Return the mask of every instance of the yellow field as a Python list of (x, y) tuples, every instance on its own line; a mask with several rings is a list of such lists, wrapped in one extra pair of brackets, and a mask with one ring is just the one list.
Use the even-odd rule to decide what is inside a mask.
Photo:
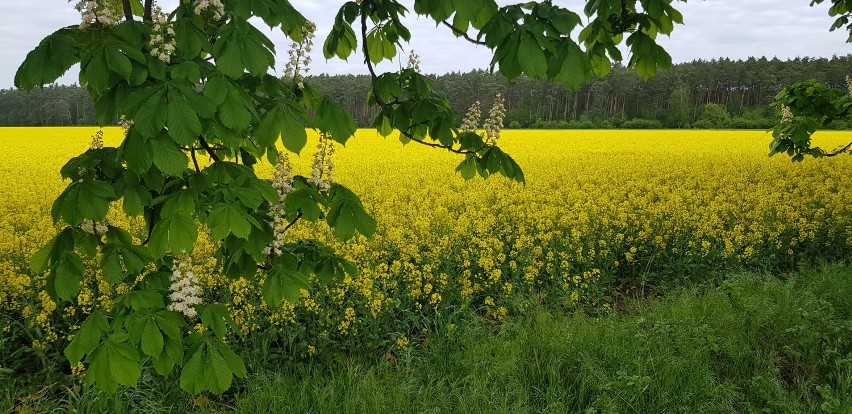
[[(305, 292), (298, 306), (270, 311), (260, 301), (259, 288), (242, 279), (230, 282), (216, 272), (212, 245), (201, 237), (194, 258), (208, 299), (227, 301), (243, 332), (278, 326), (304, 325), (305, 330), (292, 330), (304, 352), (313, 353), (322, 344), (347, 342), (366, 332), (380, 332), (401, 339), (390, 346), (403, 346), (407, 318), (447, 307), (473, 305), (495, 319), (507, 315), (517, 293), (535, 290), (571, 304), (607, 305), (597, 281), (660, 275), (672, 277), (740, 266), (793, 267), (801, 258), (844, 258), (852, 251), (852, 156), (792, 163), (785, 156), (767, 157), (769, 136), (758, 131), (505, 131), (500, 146), (526, 170), (526, 186), (498, 177), (465, 181), (452, 171), (461, 159), (441, 151), (378, 137), (373, 131), (363, 130), (337, 153), (335, 177), (356, 192), (380, 224), (375, 238), (358, 237), (346, 243), (335, 242), (323, 225), (298, 224), (291, 237), (318, 237), (358, 263), (363, 275), (317, 292)], [(111, 288), (94, 274), (86, 281), (76, 306), (58, 310), (46, 295), (39, 295), (41, 279), (27, 272), (27, 258), (56, 232), (49, 216), (50, 203), (65, 188), (58, 172), (65, 160), (87, 149), (95, 128), (0, 128), (0, 143), (4, 149), (0, 169), (4, 197), (0, 198), (0, 311), (41, 327), (38, 345), (62, 335), (93, 307), (108, 307), (120, 286)], [(816, 143), (830, 149), (851, 139), (845, 133), (820, 133)], [(305, 155), (296, 161), (296, 173), (310, 175), (310, 142)], [(106, 145), (116, 145), (122, 130), (108, 129)], [(134, 227), (118, 214), (113, 214), (112, 223)], [(272, 175), (268, 165), (261, 175)]]

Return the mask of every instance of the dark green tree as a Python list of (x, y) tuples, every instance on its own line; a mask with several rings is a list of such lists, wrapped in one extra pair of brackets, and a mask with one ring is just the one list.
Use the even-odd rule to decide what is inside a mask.
[(688, 127), (691, 120), (691, 111), (690, 98), (686, 89), (681, 87), (673, 91), (668, 101), (669, 107), (667, 121), (669, 127), (682, 128)]

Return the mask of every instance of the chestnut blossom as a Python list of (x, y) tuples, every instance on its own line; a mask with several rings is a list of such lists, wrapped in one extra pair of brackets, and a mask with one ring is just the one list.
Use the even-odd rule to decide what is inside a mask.
[(207, 12), (212, 19), (217, 21), (221, 20), (224, 15), (224, 6), (220, 0), (193, 0), (193, 6), (194, 6), (193, 10), (195, 14), (200, 16)]
[(781, 122), (784, 123), (788, 123), (792, 122), (793, 118), (793, 115), (789, 107), (785, 105), (781, 105)]
[(504, 101), (501, 95), (497, 94), (496, 96), (488, 117), (483, 124), (483, 128), (485, 131), (485, 142), (490, 145), (496, 145), (497, 141), (500, 137), (500, 133), (503, 122), (505, 116)]
[(316, 185), (321, 190), (329, 189), (334, 182), (333, 174), (334, 166), (333, 158), (334, 150), (334, 144), (328, 133), (321, 133), (319, 142), (317, 146), (317, 150), (314, 156), (312, 167), (312, 176), (306, 181)]
[(479, 123), (481, 116), (480, 106), (480, 102), (476, 101), (473, 105), (471, 105), (462, 123), (461, 127), (461, 131), (466, 133), (469, 132), (473, 132), (475, 133), (478, 128)]
[(151, 55), (165, 63), (169, 63), (176, 49), (175, 32), (172, 23), (168, 21), (165, 13), (158, 7), (154, 7), (152, 13), (153, 29), (149, 43)]
[(201, 292), (201, 288), (192, 268), (192, 263), (191, 258), (188, 254), (184, 254), (179, 258), (175, 258), (173, 266), (173, 272), (169, 279), (173, 282), (170, 287), (171, 294), (168, 296), (171, 302), (168, 306), (168, 310), (182, 313), (189, 318), (193, 318), (197, 316), (197, 312), (194, 306), (201, 304), (202, 300), (200, 296)]
[(76, 10), (80, 12), (82, 21), (79, 26), (80, 29), (85, 29), (94, 24), (111, 25), (119, 23), (120, 17), (115, 11), (111, 9), (108, 1), (104, 0), (80, 0), (74, 6)]
[(288, 50), (289, 60), (285, 66), (284, 79), (292, 79), (302, 90), (304, 76), (308, 73), (311, 60), (310, 54), (312, 50), (313, 44), (314, 34), (316, 30), (316, 24), (307, 20), (301, 29), (302, 40), (299, 42), (293, 42), (289, 51)]
[(281, 254), (281, 247), (284, 243), (284, 235), (287, 225), (285, 200), (288, 194), (293, 191), (293, 177), (291, 173), (291, 164), (289, 158), (285, 152), (279, 152), (272, 182), (272, 186), (277, 190), (279, 200), (278, 203), (272, 204), (269, 212), (270, 220), (269, 224), (273, 227), (273, 242), (263, 250), (266, 255), (274, 254), (277, 256)]
[(417, 72), (420, 72), (420, 60), (418, 55), (414, 53), (413, 49), (409, 55), (407, 67), (408, 69), (412, 69)]

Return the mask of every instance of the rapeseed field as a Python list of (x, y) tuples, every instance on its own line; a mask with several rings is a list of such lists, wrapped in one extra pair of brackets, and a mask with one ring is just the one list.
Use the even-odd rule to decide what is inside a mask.
[[(619, 283), (667, 283), (731, 268), (792, 269), (804, 260), (849, 258), (852, 248), (852, 156), (792, 163), (784, 156), (767, 157), (770, 136), (759, 131), (504, 131), (500, 145), (525, 169), (526, 185), (499, 178), (464, 180), (453, 171), (461, 159), (453, 154), (381, 137), (371, 130), (359, 130), (355, 138), (335, 152), (335, 178), (356, 192), (379, 224), (375, 237), (338, 242), (324, 224), (298, 223), (288, 235), (294, 239), (317, 238), (359, 265), (360, 277), (347, 277), (340, 283), (303, 291), (299, 303), (272, 310), (264, 306), (259, 287), (243, 279), (230, 280), (219, 273), (211, 240), (201, 236), (192, 255), (206, 301), (226, 302), (241, 334), (255, 333), (270, 336), (298, 357), (310, 357), (327, 349), (366, 349), (391, 355), (430, 335), (428, 328), (451, 332), (454, 326), (435, 323), (452, 310), (470, 306), (494, 321), (523, 310), (529, 298), (561, 303), (565, 306), (603, 311), (612, 306), (610, 290)], [(96, 128), (1, 128), (0, 143), (5, 149), (0, 164), (0, 263), (0, 324), (3, 330), (27, 329), (26, 346), (62, 349), (87, 314), (98, 308), (109, 308), (113, 299), (131, 288), (126, 283), (110, 286), (94, 270), (88, 275), (73, 306), (56, 305), (43, 290), (44, 276), (30, 273), (28, 259), (57, 232), (49, 213), (52, 200), (65, 188), (58, 171), (66, 160), (86, 150)], [(143, 237), (141, 221), (129, 221), (116, 205), (108, 220)], [(829, 149), (849, 140), (839, 133), (819, 133), (817, 144)], [(310, 153), (293, 158), (295, 174), (310, 175)], [(105, 145), (116, 146), (123, 135), (120, 128), (105, 129)], [(272, 166), (261, 165), (261, 176), (272, 177)]]

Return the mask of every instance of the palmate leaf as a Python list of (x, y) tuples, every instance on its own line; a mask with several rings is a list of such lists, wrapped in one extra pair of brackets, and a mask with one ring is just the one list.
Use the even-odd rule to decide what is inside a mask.
[(80, 283), (84, 275), (84, 267), (81, 259), (74, 251), (67, 251), (61, 256), (54, 270), (53, 277), (53, 283), (55, 291), (57, 297), (64, 300), (71, 300), (75, 298), (80, 289)]
[(141, 273), (145, 265), (151, 261), (146, 248), (137, 246), (107, 243), (102, 249), (101, 266), (103, 270), (103, 279), (110, 283), (114, 284), (124, 280), (127, 276), (134, 275)]
[(85, 383), (95, 385), (100, 389), (109, 393), (115, 393), (120, 385), (135, 386), (141, 374), (141, 368), (136, 348), (122, 340), (118, 339), (122, 336), (126, 338), (128, 336), (115, 334), (95, 349), (87, 358), (89, 365)]
[(357, 129), (357, 125), (351, 115), (341, 107), (341, 105), (328, 96), (323, 96), (318, 101), (315, 107), (316, 117), (316, 127), (321, 131), (330, 133), (333, 139), (341, 144), (345, 144), (348, 139), (353, 136)]
[(270, 308), (279, 308), (285, 299), (291, 303), (295, 303), (299, 300), (300, 289), (309, 289), (310, 285), (306, 276), (297, 270), (289, 269), (281, 265), (276, 265), (268, 272), (267, 277), (262, 287), (262, 292), (264, 300)]
[(55, 222), (61, 218), (71, 225), (79, 225), (84, 220), (103, 220), (107, 213), (110, 202), (116, 200), (117, 198), (112, 186), (103, 181), (89, 180), (90, 181), (72, 182), (54, 202), (51, 211), (52, 216)]
[(75, 64), (80, 61), (81, 43), (78, 38), (80, 32), (78, 26), (70, 26), (60, 29), (43, 39), (36, 48), (29, 53), (24, 61), (16, 72), (14, 83), (18, 87), (25, 90), (30, 90), (36, 86), (40, 86), (54, 82)]
[(188, 167), (189, 158), (168, 135), (161, 135), (148, 141), (153, 155), (152, 159), (154, 164), (164, 173), (173, 176), (180, 176)]
[(326, 219), (327, 223), (334, 228), (335, 235), (342, 240), (347, 240), (354, 236), (356, 230), (360, 233), (368, 237), (373, 235), (376, 229), (376, 221), (364, 209), (358, 197), (350, 190), (336, 183), (331, 189), (330, 207)]
[(71, 364), (76, 364), (82, 360), (84, 356), (96, 348), (100, 343), (101, 338), (109, 329), (109, 325), (106, 318), (100, 310), (96, 310), (81, 324), (80, 328), (75, 334), (73, 339), (64, 351), (64, 354)]
[(544, 75), (547, 71), (547, 62), (545, 54), (532, 34), (526, 33), (521, 36), (520, 45), (518, 52), (518, 60), (524, 73), (531, 78), (538, 78)]
[(147, 356), (156, 357), (162, 353), (164, 345), (164, 338), (162, 333), (157, 324), (153, 318), (149, 318), (145, 324), (142, 332), (141, 343), (141, 349)]
[(196, 110), (188, 103), (184, 100), (176, 99), (169, 102), (167, 108), (167, 116), (166, 125), (170, 136), (180, 145), (186, 146), (191, 145), (196, 141), (201, 132), (201, 125)]
[(255, 131), (254, 136), (260, 147), (270, 147), (274, 146), (279, 137), (287, 150), (299, 154), (307, 142), (307, 134), (305, 129), (304, 120), (308, 115), (303, 108), (295, 105), (290, 105), (283, 102), (274, 106), (263, 115), (259, 124)]
[(158, 258), (164, 256), (169, 252), (176, 254), (183, 252), (191, 252), (198, 235), (198, 231), (195, 220), (189, 214), (183, 213), (178, 213), (171, 216), (163, 218), (155, 225), (152, 231), (149, 245), (154, 256)]
[(244, 209), (232, 204), (219, 204), (211, 210), (207, 222), (211, 236), (217, 239), (224, 239), (230, 234), (242, 239), (248, 239), (252, 226), (250, 219), (253, 220)]
[(204, 337), (201, 343), (194, 347), (184, 365), (180, 377), (180, 385), (183, 390), (192, 394), (198, 394), (206, 389), (216, 394), (220, 394), (230, 388), (234, 376), (245, 377), (246, 369), (241, 359), (221, 340), (209, 337)]

